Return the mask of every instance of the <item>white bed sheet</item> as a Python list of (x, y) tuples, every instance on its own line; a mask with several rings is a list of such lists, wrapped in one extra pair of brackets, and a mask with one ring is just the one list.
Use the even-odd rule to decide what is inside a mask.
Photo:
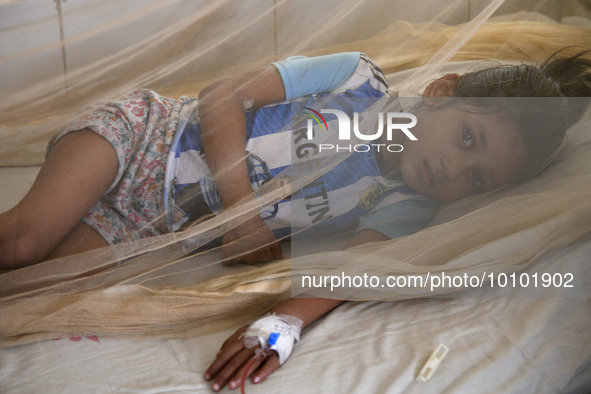
[[(468, 292), (462, 298), (413, 300), (387, 303), (376, 302), (346, 303), (306, 331), (289, 361), (261, 385), (247, 385), (247, 393), (492, 393), (591, 393), (591, 300), (587, 298), (559, 298), (566, 294), (562, 288), (543, 294), (557, 298), (476, 298), (476, 293)], [(100, 338), (67, 338), (0, 350), (0, 392), (9, 394), (32, 393), (211, 393), (202, 376), (218, 349), (235, 328), (205, 336), (182, 339), (137, 341)], [(591, 241), (574, 244), (562, 251), (546, 256), (529, 268), (527, 272), (554, 272), (559, 266), (581, 277), (590, 277)], [(441, 341), (451, 349), (430, 380), (420, 384), (415, 378), (433, 350)], [(588, 294), (590, 289), (580, 280), (574, 284)]]

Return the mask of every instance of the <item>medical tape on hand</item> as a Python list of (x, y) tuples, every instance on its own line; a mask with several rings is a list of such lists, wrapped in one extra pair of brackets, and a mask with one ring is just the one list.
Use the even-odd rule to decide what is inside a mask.
[(267, 340), (270, 333), (279, 333), (280, 335), (275, 345), (269, 348), (277, 352), (281, 366), (288, 358), (293, 350), (294, 342), (299, 341), (301, 329), (303, 322), (299, 319), (293, 316), (280, 314), (271, 314), (264, 317), (251, 324), (247, 330), (238, 338), (243, 340), (246, 348), (250, 348), (260, 344), (263, 349), (267, 347)]

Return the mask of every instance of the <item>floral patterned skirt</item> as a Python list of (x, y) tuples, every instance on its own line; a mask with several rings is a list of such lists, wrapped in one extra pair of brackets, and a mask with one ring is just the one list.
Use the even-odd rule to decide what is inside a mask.
[(126, 94), (121, 100), (98, 104), (87, 108), (72, 122), (53, 135), (49, 143), (47, 154), (60, 138), (72, 131), (88, 128), (107, 139), (116, 151), (119, 163), (117, 176), (108, 190), (83, 219), (111, 245), (162, 234), (168, 231), (164, 212), (163, 197), (165, 169), (170, 146), (177, 127), (180, 111), (186, 98), (182, 97), (178, 100), (163, 97), (150, 90), (140, 89)]

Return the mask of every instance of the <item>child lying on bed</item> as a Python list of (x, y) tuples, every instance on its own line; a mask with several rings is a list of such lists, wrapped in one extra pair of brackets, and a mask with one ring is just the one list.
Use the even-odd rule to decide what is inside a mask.
[[(0, 216), (0, 268), (15, 268), (112, 244), (165, 233), (249, 199), (262, 183), (281, 172), (282, 167), (270, 146), (278, 146), (278, 134), (287, 135), (289, 148), (294, 134), (281, 133), (291, 120), (289, 101), (306, 104), (318, 97), (329, 95), (344, 97), (380, 97), (387, 94), (387, 85), (379, 68), (362, 53), (345, 53), (314, 58), (292, 57), (262, 69), (221, 81), (205, 89), (200, 95), (198, 108), (196, 99), (168, 99), (146, 90), (134, 91), (119, 101), (98, 105), (53, 136), (49, 146), (47, 159), (30, 191), (16, 207)], [(467, 109), (471, 104), (441, 106), (426, 99), (413, 134), (423, 137), (411, 142), (400, 130), (391, 141), (405, 147), (400, 153), (377, 149), (362, 154), (365, 171), (352, 177), (368, 177), (384, 191), (380, 197), (395, 193), (398, 203), (379, 207), (380, 199), (373, 199), (363, 212), (352, 209), (339, 224), (340, 228), (354, 227), (363, 214), (354, 243), (379, 241), (416, 232), (426, 223), (440, 201), (450, 201), (517, 181), (538, 169), (563, 140), (564, 128), (541, 135), (536, 126), (511, 124), (501, 117)], [(545, 73), (533, 66), (505, 67), (462, 76), (451, 74), (434, 81), (424, 92), (425, 98), (437, 97), (554, 96), (561, 94), (558, 77), (568, 72), (583, 73), (587, 64), (580, 56), (568, 60), (558, 60), (544, 67)], [(283, 256), (276, 238), (299, 216), (277, 224), (277, 219), (287, 216), (280, 211), (256, 216), (226, 233), (223, 240), (223, 258), (244, 262), (267, 261)], [(476, 117), (491, 122), (491, 128), (503, 126), (503, 132), (484, 135), (469, 124)], [(340, 188), (350, 186), (345, 182), (306, 188), (308, 195), (338, 193)], [(578, 95), (585, 85), (575, 77), (561, 85), (571, 90), (564, 94)], [(413, 218), (402, 226), (394, 224), (401, 216)], [(244, 154), (255, 151), (259, 156)]]
[[(556, 99), (548, 102), (556, 111), (539, 109), (529, 116), (519, 112), (526, 109), (509, 108), (506, 102), (516, 105), (531, 102), (515, 100), (481, 101), (473, 97), (591, 97), (591, 62), (578, 56), (570, 58), (551, 58), (543, 66), (501, 66), (462, 75), (450, 74), (433, 81), (423, 93), (424, 108), (417, 113), (417, 126), (412, 129), (419, 141), (406, 143), (402, 137), (397, 141), (405, 147), (400, 154), (383, 154), (389, 176), (400, 178), (413, 189), (435, 200), (452, 201), (471, 194), (492, 190), (500, 186), (525, 180), (532, 177), (544, 167), (563, 141), (566, 128), (576, 120), (587, 102), (574, 109), (572, 104), (559, 110), (560, 103)], [(241, 380), (250, 374), (254, 383), (261, 382), (288, 358), (301, 330), (343, 302), (339, 300), (311, 298), (289, 299), (272, 310), (270, 315), (240, 329), (225, 341), (215, 360), (205, 373), (205, 380), (215, 379), (211, 387), (217, 392), (227, 384), (231, 388), (237, 388)], [(396, 217), (391, 215), (384, 220), (386, 226), (370, 225), (359, 230), (346, 247), (393, 238), (388, 234), (396, 229), (385, 229), (388, 225), (396, 227)], [(279, 340), (265, 359), (255, 357), (255, 349), (266, 346), (266, 340), (272, 332), (280, 332)], [(451, 100), (443, 104), (435, 97), (465, 98)], [(275, 252), (271, 249), (265, 252), (269, 257)], [(428, 217), (432, 211), (423, 205)], [(425, 217), (417, 216), (423, 226)]]
[[(14, 209), (0, 215), (0, 268), (16, 268), (101, 247), (172, 231), (253, 198), (253, 194), (263, 182), (281, 171), (281, 167), (264, 164), (245, 152), (257, 141), (280, 134), (290, 119), (290, 107), (285, 101), (328, 94), (349, 97), (380, 97), (388, 93), (385, 79), (377, 66), (361, 53), (346, 53), (308, 59), (300, 57), (290, 58), (262, 69), (223, 80), (205, 89), (199, 96), (199, 108), (195, 99), (170, 100), (145, 89), (131, 92), (121, 100), (99, 105), (56, 134), (50, 142), (47, 159), (29, 193)], [(505, 67), (462, 75), (450, 74), (433, 81), (424, 92), (424, 103), (418, 111), (418, 124), (412, 130), (419, 140), (410, 142), (402, 132), (394, 133), (392, 142), (404, 147), (401, 152), (367, 152), (362, 177), (369, 176), (390, 193), (400, 193), (399, 202), (381, 207), (374, 200), (349, 246), (410, 234), (422, 228), (437, 206), (437, 201), (450, 201), (525, 179), (538, 171), (562, 142), (567, 124), (573, 122), (565, 107), (539, 119), (520, 119), (514, 109), (492, 103), (484, 109), (478, 99), (452, 100), (442, 106), (436, 97), (471, 97), (524, 96), (529, 97), (588, 96), (589, 62), (578, 56), (566, 59), (557, 59), (542, 67), (525, 66)], [(248, 263), (269, 261), (283, 256), (277, 237), (285, 227), (273, 224), (275, 232), (266, 223), (282, 214), (263, 212), (223, 234), (222, 258)], [(234, 387), (239, 371), (254, 352), (243, 348), (237, 334), (228, 341), (205, 377), (209, 379), (219, 374), (213, 386), (220, 390), (229, 380)], [(301, 319), (304, 327), (339, 304), (340, 300), (293, 300), (278, 307), (275, 312)], [(278, 359), (272, 355), (254, 377), (260, 381), (278, 366)], [(310, 190), (311, 194), (335, 192), (348, 185), (336, 183), (328, 190)], [(347, 213), (343, 227), (354, 226), (360, 215)], [(284, 114), (276, 127), (264, 120), (270, 114)], [(414, 223), (397, 227), (396, 220), (411, 215)], [(540, 119), (545, 123), (561, 126), (538, 128)], [(562, 75), (572, 76), (562, 81)]]

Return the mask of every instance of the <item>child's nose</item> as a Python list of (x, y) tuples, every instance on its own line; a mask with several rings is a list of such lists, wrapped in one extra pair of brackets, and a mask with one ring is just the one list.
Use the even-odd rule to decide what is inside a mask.
[(463, 176), (469, 172), (469, 165), (466, 161), (459, 157), (455, 157), (441, 158), (442, 165), (443, 175), (447, 181), (453, 181)]

